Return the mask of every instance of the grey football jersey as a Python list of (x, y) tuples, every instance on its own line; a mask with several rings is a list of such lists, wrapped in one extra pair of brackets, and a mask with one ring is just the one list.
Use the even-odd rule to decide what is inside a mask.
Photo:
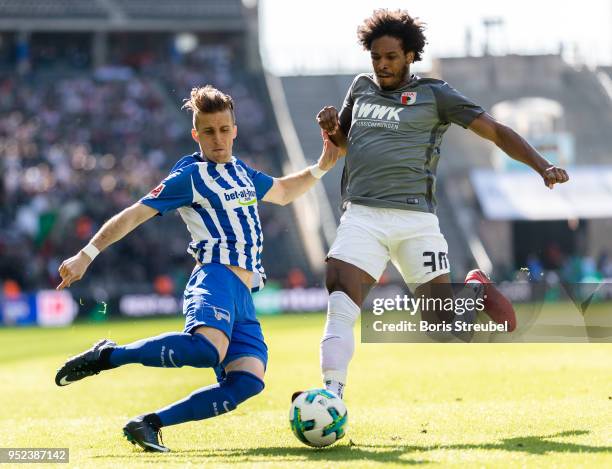
[(414, 210), (435, 213), (436, 201), (435, 196), (436, 170), (439, 158), (442, 137), (452, 122), (465, 128), (484, 111), (442, 80), (414, 77), (403, 87), (389, 91), (381, 90), (371, 74), (361, 74), (355, 78), (348, 92), (339, 115), (340, 125), (347, 136), (348, 146), (342, 182), (342, 192), (343, 204), (348, 201), (369, 206)]

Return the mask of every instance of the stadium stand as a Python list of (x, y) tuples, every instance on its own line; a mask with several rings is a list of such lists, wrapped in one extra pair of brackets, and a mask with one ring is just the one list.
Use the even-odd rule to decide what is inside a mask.
[(0, 9), (3, 18), (36, 19), (61, 19), (70, 18), (93, 19), (108, 19), (113, 16), (134, 19), (160, 18), (169, 19), (218, 17), (239, 18), (242, 14), (242, 2), (238, 0), (175, 0), (171, 2), (161, 2), (154, 0), (114, 0), (110, 1), (100, 0), (0, 0)]
[(204, 1), (182, 0), (174, 0), (171, 2), (161, 2), (154, 0), (113, 0), (113, 5), (119, 9), (127, 16), (141, 19), (146, 18), (165, 18), (163, 19), (175, 18), (180, 19), (186, 16), (195, 17), (206, 17), (213, 16), (218, 17), (222, 16), (235, 17), (240, 15), (242, 6), (240, 1), (234, 1), (212, 0)]
[[(262, 72), (245, 66), (243, 40), (233, 35), (198, 33), (194, 51), (181, 53), (174, 49), (174, 34), (151, 33), (140, 43), (141, 33), (121, 32), (106, 36), (106, 59), (101, 67), (91, 67), (91, 61), (80, 61), (81, 56), (90, 59), (94, 46), (91, 34), (57, 34), (46, 30), (29, 34), (27, 67), (19, 68), (18, 53), (7, 61), (0, 78), (0, 279), (25, 291), (55, 287), (57, 283), (57, 268), (61, 260), (75, 253), (108, 217), (130, 204), (153, 188), (180, 156), (197, 150), (189, 134), (191, 116), (179, 108), (193, 86), (210, 83), (233, 95), (240, 134), (233, 152), (255, 167), (277, 176), (282, 174), (284, 151), (274, 120)], [(153, 220), (97, 259), (89, 276), (74, 287), (74, 294), (99, 298), (126, 293), (147, 292), (159, 287), (166, 293), (178, 293), (194, 264), (185, 253), (189, 236), (181, 223)], [(284, 282), (291, 269), (297, 269), (313, 280), (304, 257), (291, 208), (262, 205), (260, 210), (267, 247), (263, 261), (270, 278)], [(14, 6), (22, 2), (1, 2), (0, 12), (9, 11), (18, 18), (43, 14), (45, 3), (64, 20), (73, 2), (24, 2), (21, 9)], [(198, 4), (197, 15), (227, 15), (240, 22), (240, 2), (184, 2), (180, 5)], [(126, 14), (140, 15), (139, 9), (155, 10), (152, 2), (87, 2), (90, 9), (75, 10), (101, 13), (100, 4), (111, 3)], [(15, 44), (16, 33), (8, 32), (3, 35), (14, 40), (7, 43)], [(78, 44), (64, 48), (67, 36)], [(169, 13), (162, 7), (155, 11)]]
[[(433, 73), (444, 78), (490, 111), (500, 102), (515, 103), (526, 98), (535, 98), (557, 104), (562, 113), (551, 125), (548, 136), (553, 138), (551, 157), (564, 157), (569, 168), (570, 178), (578, 170), (602, 174), (609, 168), (610, 152), (604, 129), (612, 126), (612, 100), (595, 72), (587, 67), (570, 65), (557, 55), (543, 55), (525, 56), (510, 55), (497, 57), (443, 58), (435, 63)], [(468, 175), (476, 168), (490, 169), (500, 164), (493, 156), (493, 147), (479, 141), (460, 129), (450, 129), (446, 142), (447, 150), (453, 152), (445, 171), (452, 171), (454, 178), (446, 178), (447, 184), (461, 201), (461, 205), (473, 220), (478, 220), (474, 227), (493, 263), (497, 268), (498, 277), (513, 278), (517, 269), (531, 263), (540, 264), (546, 270), (559, 270), (568, 281), (593, 278), (591, 265), (600, 265), (599, 276), (606, 276), (609, 233), (612, 226), (610, 215), (593, 217), (586, 211), (575, 211), (575, 220), (524, 220), (518, 219), (492, 220), (482, 215), (480, 199), (487, 194), (478, 194), (475, 187), (467, 181)], [(594, 185), (576, 185), (586, 179), (575, 177), (571, 184), (542, 195), (569, 201), (572, 192), (580, 198), (582, 207), (601, 206), (601, 201), (591, 190)], [(555, 150), (557, 133), (567, 133), (574, 142), (574, 150)], [(541, 184), (536, 178), (527, 186), (514, 188), (516, 193)], [(553, 202), (541, 198), (543, 206)], [(513, 176), (512, 171), (506, 171), (509, 177)]]
[(0, 10), (3, 18), (40, 18), (44, 19), (55, 18), (65, 18), (68, 16), (75, 18), (98, 19), (103, 19), (108, 17), (107, 9), (103, 6), (102, 2), (94, 1), (72, 0), (57, 0), (51, 1), (29, 0), (0, 0)]
[[(581, 149), (577, 164), (603, 164), (609, 161), (609, 146), (601, 133), (601, 129), (612, 125), (612, 110), (609, 98), (593, 71), (587, 68), (570, 66), (558, 55), (511, 56), (489, 57), (447, 58), (438, 60), (434, 68), (433, 74), (442, 77), (465, 94), (479, 102), (486, 109), (490, 110), (496, 103), (527, 97), (543, 97), (558, 102), (564, 110), (565, 127), (571, 129), (576, 138), (576, 147)], [(483, 157), (483, 150), (473, 152), (471, 146), (455, 139), (457, 132), (453, 132), (453, 137), (447, 141), (461, 157), (452, 160), (458, 162), (468, 161), (471, 166), (491, 165), (487, 156)]]
[(153, 0), (0, 0), (0, 31), (52, 31), (56, 32), (81, 31), (87, 32), (130, 31), (155, 32), (168, 31), (209, 31), (224, 32), (233, 31), (243, 35), (249, 22), (246, 8), (241, 0), (178, 0), (170, 2), (164, 2)]

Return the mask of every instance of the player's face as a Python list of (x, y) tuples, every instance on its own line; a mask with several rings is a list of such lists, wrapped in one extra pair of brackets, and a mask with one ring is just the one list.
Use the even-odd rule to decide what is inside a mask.
[(233, 141), (236, 137), (237, 133), (237, 128), (233, 120), (231, 110), (220, 111), (222, 112), (210, 113), (198, 113), (195, 118), (194, 127), (192, 130), (192, 137), (198, 143), (203, 154), (208, 159), (217, 162), (225, 162), (230, 161), (232, 154)]
[(383, 36), (372, 41), (370, 54), (375, 75), (379, 86), (383, 89), (390, 90), (398, 88), (404, 83), (407, 78), (410, 64), (414, 58), (414, 52), (404, 53), (402, 46), (402, 42), (397, 38), (390, 36)]

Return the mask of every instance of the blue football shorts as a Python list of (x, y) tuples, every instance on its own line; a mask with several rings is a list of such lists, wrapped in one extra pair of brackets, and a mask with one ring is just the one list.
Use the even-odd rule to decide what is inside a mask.
[(202, 265), (195, 268), (191, 275), (184, 292), (183, 313), (185, 317), (184, 333), (193, 333), (198, 327), (203, 326), (211, 327), (222, 331), (229, 338), (229, 344), (226, 356), (221, 364), (214, 370), (220, 380), (223, 374), (223, 369), (226, 365), (240, 357), (251, 356), (260, 359), (266, 367), (268, 358), (267, 348), (259, 321), (257, 320), (253, 300), (250, 291), (237, 275), (224, 265), (211, 263)]

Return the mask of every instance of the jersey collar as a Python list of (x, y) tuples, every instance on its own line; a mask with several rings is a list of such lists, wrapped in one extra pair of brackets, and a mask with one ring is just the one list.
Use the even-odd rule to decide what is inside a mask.
[(236, 162), (236, 156), (232, 155), (229, 161), (224, 163), (218, 163), (208, 160), (201, 152), (197, 152), (193, 154), (197, 159), (208, 164), (217, 166), (221, 165), (230, 164), (228, 163), (235, 164)]
[(404, 90), (407, 88), (411, 88), (417, 85), (418, 81), (420, 77), (412, 73), (408, 82), (402, 86), (396, 89), (392, 90), (383, 90), (374, 78), (374, 74), (371, 74), (371, 79), (381, 93), (396, 93)]

